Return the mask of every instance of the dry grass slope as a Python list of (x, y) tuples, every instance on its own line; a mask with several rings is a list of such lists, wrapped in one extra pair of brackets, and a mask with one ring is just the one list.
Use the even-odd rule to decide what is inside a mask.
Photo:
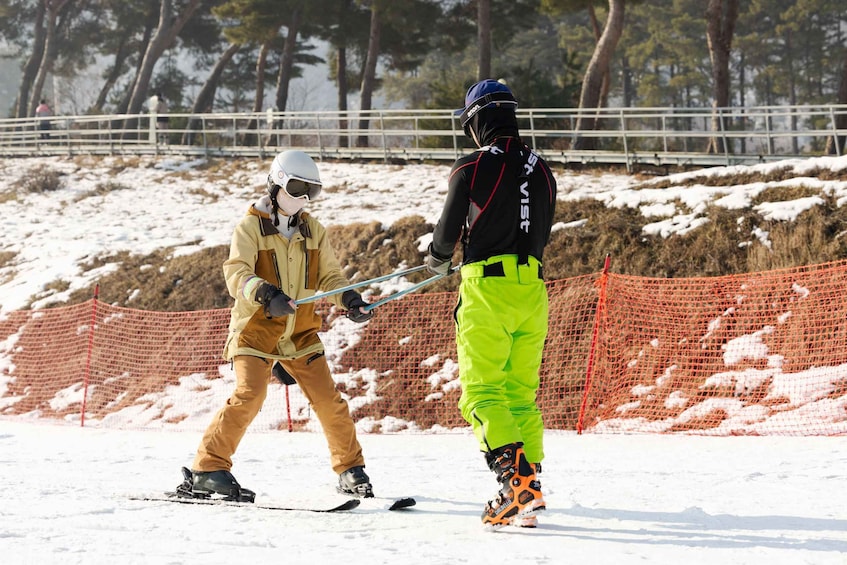
[[(641, 227), (648, 222), (635, 208), (607, 208), (603, 203), (589, 199), (558, 204), (555, 222), (587, 221), (583, 226), (554, 231), (545, 256), (545, 277), (552, 281), (600, 271), (607, 253), (611, 255), (614, 273), (651, 277), (705, 277), (760, 271), (826, 262), (847, 256), (847, 243), (844, 239), (847, 211), (835, 198), (803, 184), (798, 186), (769, 188), (757, 197), (749, 208), (733, 210), (715, 206), (707, 210), (708, 223), (686, 234), (666, 237), (645, 234)], [(157, 311), (185, 311), (227, 307), (232, 303), (222, 279), (221, 266), (229, 251), (223, 245), (187, 256), (171, 257), (167, 248), (145, 256), (123, 253), (98, 258), (97, 263), (119, 263), (120, 269), (100, 279), (100, 299), (112, 304)], [(419, 216), (409, 216), (384, 229), (378, 221), (330, 228), (330, 236), (340, 261), (351, 280), (365, 280), (391, 271), (402, 262), (409, 266), (420, 264), (424, 258), (417, 248), (417, 240), (434, 229)], [(793, 222), (767, 220), (752, 207), (759, 203), (794, 199), (813, 195), (821, 197), (825, 203), (799, 215)], [(730, 186), (755, 182), (786, 180), (789, 168), (765, 176), (748, 174), (708, 179), (708, 183)], [(38, 178), (22, 179), (24, 191), (43, 184), (42, 190), (54, 190), (62, 179), (43, 171)], [(426, 287), (424, 292), (454, 291), (460, 278), (452, 277)], [(769, 233), (770, 247), (749, 238), (753, 226)], [(83, 302), (93, 297), (93, 287), (73, 292), (69, 303)], [(839, 177), (827, 169), (809, 173), (805, 176), (829, 181)], [(206, 166), (207, 172), (226, 176), (226, 170), (212, 163)], [(95, 192), (123, 189), (119, 184), (100, 184)], [(706, 182), (706, 177), (689, 179), (692, 185)], [(13, 259), (6, 254), (0, 254), (0, 262)], [(412, 281), (422, 280), (426, 274), (414, 275)], [(652, 189), (667, 186), (661, 183), (648, 185)], [(54, 288), (61, 289), (62, 281), (56, 281)]]

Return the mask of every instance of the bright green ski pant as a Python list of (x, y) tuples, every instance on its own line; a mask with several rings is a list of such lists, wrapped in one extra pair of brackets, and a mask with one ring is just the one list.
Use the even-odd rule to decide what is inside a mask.
[[(503, 255), (461, 267), (462, 279), (456, 311), (456, 339), (460, 379), (462, 390), (459, 405), (462, 415), (471, 425), (482, 451), (486, 452), (511, 443), (523, 442), (527, 459), (534, 463), (543, 460), (543, 420), (536, 403), (536, 395), (539, 384), (539, 372), (548, 325), (548, 299), (545, 284), (539, 276), (539, 263), (530, 257), (530, 266), (518, 266), (515, 255)], [(504, 276), (483, 276), (484, 265), (502, 262)]]

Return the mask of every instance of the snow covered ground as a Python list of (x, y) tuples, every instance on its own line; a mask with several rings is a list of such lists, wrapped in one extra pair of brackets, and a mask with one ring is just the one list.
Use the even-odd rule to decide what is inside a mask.
[[(542, 481), (548, 506), (536, 530), (509, 527), (493, 533), (482, 530), (479, 517), (483, 503), (495, 493), (496, 485), (470, 435), (362, 435), (368, 471), (380, 496), (416, 496), (418, 505), (407, 511), (389, 512), (367, 503), (348, 513), (323, 514), (133, 501), (127, 497), (173, 489), (181, 480), (179, 466), (190, 464), (200, 434), (184, 432), (127, 432), (1, 419), (0, 424), (0, 472), (6, 482), (0, 512), (0, 561), (6, 564), (128, 564), (343, 563), (347, 565), (402, 564), (580, 563), (599, 564), (844, 565), (847, 561), (847, 491), (844, 486), (847, 451), (844, 438), (636, 436), (548, 433)], [(257, 491), (257, 502), (321, 504), (336, 498), (325, 443), (320, 433), (248, 433), (236, 457), (235, 474), (244, 485)]]
[[(0, 504), (0, 564), (343, 563), (347, 565), (467, 563), (696, 564), (847, 565), (847, 448), (844, 437), (701, 437), (548, 433), (542, 480), (548, 507), (537, 530), (508, 528), (496, 533), (483, 532), (478, 518), (483, 504), (497, 488), (470, 435), (361, 435), (369, 472), (379, 496), (415, 496), (419, 504), (410, 511), (390, 513), (368, 503), (347, 514), (284, 513), (250, 508), (193, 506), (129, 500), (130, 495), (159, 493), (180, 483), (179, 466), (190, 465), (200, 434), (186, 431), (117, 431), (23, 418), (0, 417), (0, 474), (7, 482)], [(0, 196), (15, 193), (16, 182), (34, 168), (51, 167), (63, 171), (64, 189), (0, 198), (0, 251), (15, 257), (0, 269), (0, 313), (24, 307), (33, 295), (42, 296), (35, 308), (62, 301), (67, 292), (44, 291), (47, 284), (62, 279), (70, 291), (88, 284), (103, 272), (85, 268), (94, 256), (126, 250), (143, 253), (170, 246), (179, 254), (228, 243), (231, 230), (262, 186), (267, 164), (247, 161), (238, 173), (219, 175), (194, 162), (140, 160), (136, 168), (111, 167), (115, 162), (50, 159), (0, 159)], [(309, 209), (328, 225), (377, 220), (386, 224), (415, 213), (434, 223), (444, 199), (448, 166), (323, 163), (321, 169), (326, 191)], [(235, 475), (264, 502), (323, 504), (334, 497), (335, 476), (330, 471), (324, 438), (319, 433), (248, 433), (236, 457)], [(589, 175), (559, 172), (560, 200), (594, 197), (611, 206), (633, 206), (658, 219), (642, 229), (662, 235), (697, 227), (707, 203), (742, 208), (771, 184), (682, 186), (688, 174), (662, 178), (670, 188), (633, 190), (635, 181), (623, 175)], [(757, 166), (760, 173), (776, 167), (794, 167), (800, 182), (844, 198), (847, 182), (801, 178), (813, 166), (847, 171), (847, 156)], [(758, 205), (776, 218), (789, 219), (821, 200), (808, 198)], [(716, 168), (706, 174), (732, 174), (734, 168)], [(98, 191), (102, 183), (114, 183), (112, 191)]]

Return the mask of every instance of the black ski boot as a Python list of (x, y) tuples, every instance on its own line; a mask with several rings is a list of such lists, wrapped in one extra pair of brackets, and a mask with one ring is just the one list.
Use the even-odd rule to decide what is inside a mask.
[(368, 498), (374, 497), (369, 477), (365, 472), (363, 466), (355, 466), (339, 474), (339, 482), (337, 490), (343, 494), (359, 497)]
[(196, 472), (183, 467), (182, 472), (184, 479), (183, 483), (176, 489), (177, 495), (193, 498), (203, 498), (207, 499), (213, 497), (228, 501), (255, 502), (255, 492), (241, 487), (233, 475), (228, 470), (220, 470), (208, 472)]

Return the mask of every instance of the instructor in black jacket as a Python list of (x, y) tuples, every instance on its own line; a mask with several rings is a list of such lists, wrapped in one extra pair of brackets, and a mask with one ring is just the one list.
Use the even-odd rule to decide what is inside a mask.
[(549, 239), (556, 203), (556, 183), (548, 164), (520, 140), (516, 117), (517, 99), (503, 82), (488, 79), (474, 84), (467, 92), (464, 109), (458, 111), (465, 132), (480, 148), (456, 161), (450, 173), (448, 194), (425, 261), (432, 273), (449, 274), (455, 246), (462, 241), (461, 285), (455, 314), (457, 351), (462, 392), (459, 405), (462, 415), (470, 423), (489, 466), (502, 486), (496, 497), (485, 506), (481, 520), (490, 529), (508, 525), (535, 526), (537, 513), (546, 507), (537, 476), (543, 456), (543, 422), (536, 401), (543, 347), (547, 333), (548, 297), (542, 274), (543, 252)]

